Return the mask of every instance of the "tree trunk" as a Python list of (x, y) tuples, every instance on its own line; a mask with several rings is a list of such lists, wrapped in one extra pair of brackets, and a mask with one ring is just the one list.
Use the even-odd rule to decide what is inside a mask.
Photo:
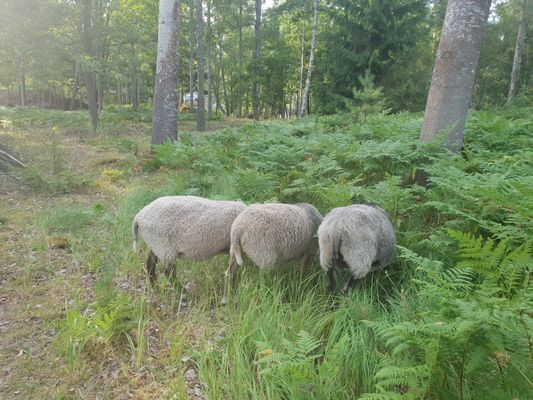
[(77, 104), (77, 110), (81, 110), (82, 108), (82, 103), (80, 95), (81, 78), (81, 74), (80, 69), (81, 71), (81, 66), (79, 61), (75, 61), (75, 97)]
[(301, 109), (301, 100), (303, 97), (304, 67), (305, 44), (305, 37), (302, 28), (302, 32), (301, 37), (302, 35), (301, 44), (301, 51), (300, 78), (300, 82), (299, 91), (297, 96), (297, 100), (296, 109), (299, 110)]
[(190, 110), (193, 110), (194, 106), (194, 38), (195, 34), (194, 29), (194, 6), (195, 8), (194, 0), (190, 0), (189, 18), (190, 20), (190, 32), (189, 30), (190, 38), (189, 44), (190, 46), (190, 51), (189, 74), (189, 89), (190, 101), (189, 99), (190, 106)]
[(253, 107), (253, 117), (255, 120), (259, 120), (259, 77), (260, 71), (259, 67), (260, 55), (261, 34), (260, 36), (261, 20), (261, 0), (256, 0), (255, 3), (255, 43), (253, 56), (254, 58), (254, 82), (252, 91), (253, 95), (252, 101)]
[(53, 109), (53, 95), (52, 91), (50, 87), (48, 87), (48, 99), (47, 103), (48, 105), (47, 107), (51, 109), (52, 107)]
[(24, 61), (20, 61), (19, 66), (19, 90), (20, 106), (25, 107), (26, 105), (26, 74)]
[(239, 118), (242, 117), (242, 90), (243, 60), (243, 0), (239, 0), (239, 31), (238, 54), (238, 67), (239, 69), (238, 74), (238, 78), (236, 87), (237, 103), (237, 115)]
[(197, 54), (198, 58), (197, 62), (198, 68), (198, 89), (197, 112), (197, 131), (205, 131), (206, 127), (205, 111), (204, 86), (205, 74), (204, 70), (203, 49), (204, 43), (203, 20), (203, 13), (202, 0), (197, 0), (197, 47)]
[(139, 76), (138, 68), (137, 53), (136, 49), (135, 42), (132, 42), (132, 57), (134, 61), (133, 70), (133, 75), (134, 73), (133, 79), (132, 98), (133, 110), (137, 112), (139, 109), (139, 95), (138, 74)]
[(102, 81), (102, 77), (100, 74), (97, 78), (97, 97), (98, 113), (101, 113), (103, 110), (104, 95), (104, 91)]
[(526, 17), (526, 13), (528, 9), (528, 0), (523, 0), (518, 31), (517, 36), (515, 49), (509, 90), (507, 102), (509, 103), (516, 94), (518, 89), (518, 84), (521, 65), (521, 60), (525, 42), (526, 37), (527, 27), (528, 18)]
[(449, 0), (433, 73), (427, 101), (423, 126), (420, 138), (423, 141), (430, 141), (443, 130), (450, 128), (445, 147), (457, 152), (462, 149), (465, 124), (471, 97), (474, 79), (478, 63), (481, 44), (484, 34), (484, 30), (490, 9), (491, 0)]
[(120, 76), (119, 74), (117, 77), (117, 105), (120, 111), (121, 109), (122, 111), (122, 90)]
[(207, 111), (209, 117), (212, 117), (212, 94), (213, 90), (212, 73), (211, 50), (212, 43), (211, 20), (211, 0), (207, 0), (207, 37), (206, 41), (207, 45), (206, 47), (207, 65), (208, 89), (207, 87), (208, 92)]
[[(216, 106), (215, 108), (215, 112), (219, 111), (220, 112), (224, 112), (221, 106), (221, 85), (220, 66), (215, 66), (214, 73), (214, 79), (212, 76), (212, 81), (214, 97)], [(214, 57), (215, 65), (216, 65), (216, 59), (217, 55), (216, 53), (212, 53), (212, 57)], [(214, 51), (214, 49), (211, 50)]]
[[(87, 92), (87, 99), (90, 116), (92, 134), (95, 135), (98, 124), (99, 117), (97, 99), (96, 75), (90, 66), (85, 66), (86, 72), (85, 70), (84, 76)], [(82, 33), (84, 50), (85, 54), (90, 60), (94, 60), (93, 43), (93, 33), (91, 17), (92, 17), (92, 0), (83, 0), (82, 21), (83, 28)]]
[[(221, 79), (222, 83), (223, 93), (225, 105), (225, 115), (229, 117), (230, 113), (230, 102), (227, 91), (226, 81), (224, 72), (222, 52), (222, 47), (220, 44), (219, 49), (219, 60)], [(221, 37), (220, 43), (222, 44), (222, 39)]]
[(311, 81), (312, 72), (314, 60), (314, 54), (316, 45), (318, 26), (318, 0), (314, 0), (314, 25), (312, 39), (308, 69), (307, 77), (304, 92), (302, 96), (302, 102), (300, 110), (300, 118), (302, 118), (307, 108), (307, 102)]
[(162, 144), (166, 139), (177, 140), (177, 118), (176, 114), (177, 94), (177, 68), (178, 64), (177, 53), (179, 26), (179, 0), (160, 0), (159, 7), (159, 23), (158, 42), (156, 76), (153, 103), (153, 121), (152, 144)]

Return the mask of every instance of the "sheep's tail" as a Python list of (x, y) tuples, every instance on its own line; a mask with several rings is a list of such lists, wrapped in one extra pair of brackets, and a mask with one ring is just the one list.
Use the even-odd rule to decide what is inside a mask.
[(240, 242), (240, 238), (236, 235), (232, 235), (230, 250), (230, 257), (235, 259), (238, 265), (241, 266), (243, 265), (242, 250)]
[(336, 264), (339, 258), (341, 242), (341, 238), (335, 235), (326, 238), (322, 238), (319, 243), (320, 247), (320, 262), (322, 269), (326, 272), (333, 268)]
[(138, 221), (134, 220), (133, 223), (132, 227), (133, 245), (133, 249), (136, 253), (138, 250), (138, 236), (139, 226)]

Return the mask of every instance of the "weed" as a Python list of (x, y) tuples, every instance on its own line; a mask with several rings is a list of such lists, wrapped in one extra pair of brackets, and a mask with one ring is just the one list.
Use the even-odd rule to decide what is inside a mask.
[(55, 233), (65, 233), (65, 232), (74, 234), (79, 232), (90, 224), (93, 219), (93, 215), (92, 211), (83, 208), (71, 207), (56, 206), (49, 209), (44, 215), (42, 219), (42, 225), (48, 234)]

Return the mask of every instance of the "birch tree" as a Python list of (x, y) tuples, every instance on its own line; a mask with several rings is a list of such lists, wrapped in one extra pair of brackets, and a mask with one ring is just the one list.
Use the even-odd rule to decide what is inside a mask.
[(314, 0), (314, 23), (312, 39), (310, 51), (310, 55), (307, 75), (305, 87), (304, 91), (302, 95), (300, 113), (300, 118), (302, 118), (306, 111), (309, 92), (310, 87), (314, 60), (314, 54), (316, 46), (317, 35), (318, 29), (318, 0)]
[(212, 117), (212, 94), (213, 90), (212, 67), (212, 42), (213, 34), (212, 36), (211, 15), (211, 0), (207, 0), (207, 22), (206, 49), (207, 67), (208, 85), (207, 83), (208, 96), (207, 107), (208, 117)]
[(93, 35), (93, 22), (92, 20), (93, 8), (92, 0), (83, 0), (82, 7), (82, 38), (85, 60), (84, 77), (87, 93), (87, 101), (89, 110), (91, 125), (91, 130), (94, 136), (98, 125), (99, 113), (97, 99), (96, 74), (92, 65), (95, 57)]
[(201, 131), (205, 131), (206, 127), (205, 108), (205, 98), (204, 94), (205, 86), (205, 76), (203, 55), (204, 45), (203, 13), (202, 0), (197, 0), (196, 18), (197, 28), (197, 52), (198, 58), (197, 62), (198, 70), (198, 87), (197, 110), (197, 130)]
[(259, 76), (260, 70), (259, 66), (261, 38), (260, 34), (261, 24), (261, 0), (255, 0), (255, 43), (253, 56), (254, 72), (253, 95), (252, 103), (253, 105), (253, 117), (255, 120), (259, 120), (259, 106)]
[(152, 144), (161, 144), (168, 138), (172, 140), (177, 140), (177, 118), (176, 114), (177, 96), (177, 73), (178, 61), (177, 54), (179, 23), (179, 0), (160, 0), (159, 7), (159, 18), (158, 43), (156, 73), (153, 104), (153, 121)]
[(510, 102), (517, 93), (519, 77), (521, 65), (522, 54), (523, 54), (528, 22), (528, 12), (530, 4), (528, 4), (528, 0), (523, 0), (518, 31), (517, 36), (515, 49), (514, 53), (513, 64), (509, 89), (507, 102)]
[(190, 51), (189, 58), (189, 97), (190, 110), (194, 110), (194, 50), (195, 46), (194, 45), (195, 29), (194, 16), (195, 0), (190, 0), (189, 9), (189, 22), (190, 26), (189, 35), (189, 47)]
[(490, 8), (491, 0), (449, 0), (431, 81), (420, 140), (429, 141), (444, 130), (449, 130), (445, 146), (457, 152), (462, 149), (465, 125), (472, 92), (475, 74), (478, 65), (480, 49)]

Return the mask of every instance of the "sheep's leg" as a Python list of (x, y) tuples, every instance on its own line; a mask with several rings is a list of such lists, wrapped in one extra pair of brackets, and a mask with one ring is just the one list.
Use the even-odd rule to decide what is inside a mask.
[(157, 282), (156, 270), (156, 266), (158, 259), (158, 257), (154, 254), (152, 250), (151, 249), (146, 262), (146, 269), (149, 276), (149, 279), (152, 286), (155, 286)]
[(226, 305), (227, 303), (227, 295), (228, 289), (231, 283), (233, 283), (234, 279), (235, 272), (237, 267), (237, 263), (235, 257), (231, 256), (230, 259), (229, 266), (225, 273), (224, 288), (222, 301), (222, 305)]
[(335, 286), (334, 279), (334, 273), (333, 268), (330, 268), (327, 273), (328, 281), (328, 285), (327, 287), (329, 291), (333, 291)]
[(304, 271), (307, 267), (313, 255), (313, 253), (309, 250), (305, 252), (301, 258), (300, 272), (302, 275)]
[(170, 263), (166, 263), (165, 266), (165, 274), (169, 282), (173, 285), (175, 285), (176, 280), (177, 276), (176, 271), (176, 264)]
[(351, 274), (349, 279), (342, 290), (344, 294), (348, 294), (351, 289), (353, 288), (357, 281), (357, 279), (352, 275)]

